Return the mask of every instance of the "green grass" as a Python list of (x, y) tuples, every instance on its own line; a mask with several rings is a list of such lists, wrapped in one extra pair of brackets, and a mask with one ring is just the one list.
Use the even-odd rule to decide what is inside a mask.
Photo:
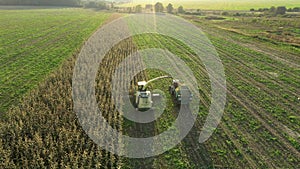
[[(294, 113), (298, 111), (299, 102), (295, 100), (299, 81), (297, 75), (300, 69), (289, 67), (286, 63), (276, 59), (277, 51), (283, 52), (284, 59), (289, 60), (294, 63), (298, 63), (299, 59), (296, 56), (300, 53), (292, 50), (287, 46), (273, 45), (257, 39), (225, 30), (222, 30), (213, 23), (205, 20), (195, 25), (201, 27), (216, 48), (218, 53), (224, 64), (228, 87), (227, 104), (222, 122), (211, 138), (204, 146), (208, 149), (207, 153), (213, 160), (213, 164), (220, 164), (225, 168), (243, 168), (252, 165), (256, 168), (267, 168), (270, 162), (274, 164), (278, 167), (287, 168), (297, 165), (298, 160), (296, 156), (290, 154), (290, 150), (285, 149), (288, 145), (294, 149), (299, 150), (299, 141), (296, 139), (289, 139), (290, 134), (279, 126), (285, 126), (294, 131), (299, 131), (299, 116)], [(141, 35), (134, 38), (135, 44), (142, 49), (149, 47), (154, 48), (164, 48), (179, 56), (181, 59), (185, 60), (187, 64), (194, 72), (198, 81), (200, 89), (205, 90), (201, 96), (203, 100), (201, 108), (206, 111), (199, 111), (199, 121), (203, 121), (206, 116), (208, 101), (207, 95), (205, 95), (208, 85), (201, 81), (199, 76), (205, 74), (205, 71), (197, 74), (195, 72), (199, 72), (200, 62), (192, 56), (193, 54), (181, 49), (187, 49), (184, 45), (177, 41), (160, 35), (151, 34), (153, 35)], [(188, 161), (184, 164), (192, 164), (193, 154), (184, 151), (185, 145), (177, 145), (179, 146), (162, 155), (156, 162), (173, 160), (170, 164), (165, 164), (174, 168), (181, 168), (179, 163), (172, 162), (177, 160), (184, 161), (182, 157), (189, 156)], [(174, 117), (170, 114), (174, 114), (171, 102), (167, 106), (166, 112), (162, 115), (162, 119), (156, 123), (157, 130), (162, 131), (169, 126)], [(156, 77), (163, 74), (149, 70), (146, 74), (150, 77)], [(161, 87), (167, 80), (163, 80), (158, 83), (153, 83), (154, 88)], [(266, 45), (265, 49), (260, 49), (255, 46)], [(277, 77), (268, 72), (275, 72), (279, 76)], [(261, 154), (268, 158), (262, 161)], [(178, 151), (183, 155), (177, 156)], [(243, 46), (243, 42), (245, 42), (247, 46)], [(255, 44), (252, 48), (250, 44)]]
[[(247, 0), (190, 0), (184, 1), (166, 0), (162, 0), (159, 2), (162, 2), (166, 7), (168, 3), (172, 3), (176, 8), (181, 5), (185, 8), (188, 9), (192, 9), (213, 10), (249, 10), (252, 8), (258, 9), (259, 8), (268, 8), (272, 6), (285, 6), (289, 8), (292, 7), (298, 7), (300, 6), (300, 2), (297, 0), (251, 0), (253, 1)], [(139, 0), (135, 0), (131, 3), (120, 5), (123, 6), (134, 6), (138, 4), (142, 4), (143, 6), (148, 3), (152, 3), (153, 2), (148, 0), (146, 1)], [(157, 1), (153, 1), (154, 4)]]
[(33, 88), (56, 68), (60, 66), (63, 61), (77, 52), (85, 40), (111, 15), (82, 9), (68, 8), (64, 9), (48, 9), (26, 10), (0, 10), (0, 33), (1, 37), (0, 42), (0, 112), (5, 111), (14, 103), (17, 103), (19, 98)]
[[(245, 18), (238, 18), (238, 20), (218, 22), (211, 22), (203, 19), (193, 23), (202, 28), (215, 47), (225, 67), (228, 88), (227, 103), (224, 116), (221, 123), (210, 139), (203, 145), (205, 152), (196, 141), (189, 139), (155, 159), (154, 165), (163, 168), (196, 168), (197, 165), (227, 168), (254, 168), (299, 168), (299, 155), (290, 150), (300, 151), (299, 137), (294, 136), (285, 126), (292, 131), (299, 131), (299, 106), (298, 93), (300, 85), (299, 68), (294, 67), (287, 63), (299, 63), (299, 49), (286, 45), (272, 44), (268, 41), (245, 35), (251, 33), (253, 26), (260, 25), (271, 28), (289, 24), (291, 28), (297, 27), (298, 23), (287, 20), (273, 20), (269, 23), (270, 19), (266, 18), (253, 22)], [(81, 9), (48, 9), (46, 10), (0, 11), (0, 111), (5, 109), (25, 93), (36, 86), (42, 79), (47, 79), (48, 83), (13, 111), (9, 116), (11, 120), (1, 123), (0, 127), (3, 137), (0, 141), (0, 153), (8, 155), (2, 159), (11, 159), (18, 165), (23, 165), (20, 157), (37, 162), (30, 165), (42, 164), (43, 158), (54, 164), (61, 160), (60, 166), (64, 166), (64, 161), (70, 161), (69, 166), (76, 166), (76, 162), (86, 166), (85, 161), (91, 161), (91, 165), (100, 164), (107, 167), (118, 164), (118, 160), (112, 155), (106, 152), (96, 153), (96, 149), (92, 142), (75, 127), (78, 123), (72, 110), (71, 91), (70, 93), (72, 66), (65, 66), (60, 73), (67, 72), (69, 76), (47, 76), (70, 56), (78, 51), (84, 41), (110, 15)], [(205, 69), (200, 69), (203, 65), (186, 46), (177, 40), (154, 34), (146, 34), (133, 37), (134, 44), (140, 49), (153, 48), (162, 48), (167, 49), (180, 57), (194, 71), (201, 90), (201, 104), (196, 128), (199, 132), (207, 114), (209, 103), (209, 82), (207, 78)], [(168, 103), (166, 111), (155, 124), (157, 132), (162, 132), (169, 127), (176, 116), (174, 104), (167, 93)], [(153, 88), (164, 90), (171, 82), (165, 80), (153, 83)], [(105, 107), (111, 118), (115, 123), (119, 122), (116, 114), (112, 115), (111, 103), (107, 101)], [(147, 70), (147, 76), (151, 78), (166, 74), (155, 70)], [(228, 28), (236, 29), (235, 24), (244, 29), (244, 33), (233, 32)], [(211, 159), (210, 163), (205, 161), (205, 157)], [(29, 137), (35, 133), (35, 140)], [(121, 163), (126, 169), (126, 161)], [(115, 62), (112, 58), (106, 62)], [(101, 98), (109, 95), (105, 92)], [(114, 56), (115, 61), (121, 58)], [(195, 155), (203, 155), (202, 159)], [(195, 140), (200, 134), (196, 133)], [(54, 141), (58, 137), (59, 142)], [(38, 141), (42, 138), (44, 142)], [(280, 61), (277, 57), (282, 57)]]

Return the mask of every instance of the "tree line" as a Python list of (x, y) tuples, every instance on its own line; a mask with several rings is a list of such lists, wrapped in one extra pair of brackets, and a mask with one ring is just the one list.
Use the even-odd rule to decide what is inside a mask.
[[(165, 8), (161, 2), (157, 2), (154, 6), (154, 7), (151, 5), (146, 5), (144, 9), (152, 11), (153, 9), (156, 12), (162, 12), (166, 11), (168, 13), (173, 13), (175, 9), (174, 8), (172, 4), (170, 2)], [(138, 5), (134, 7), (134, 12), (139, 13), (141, 13), (143, 9), (142, 5)], [(183, 13), (185, 12), (182, 6), (180, 6), (177, 8), (177, 12), (179, 13)]]
[(81, 0), (0, 0), (0, 5), (22, 5), (45, 6), (81, 6)]
[(279, 15), (283, 15), (287, 12), (300, 12), (300, 7), (288, 8), (288, 10), (285, 6), (281, 6), (275, 7), (273, 6), (269, 8), (259, 8), (258, 10), (252, 9), (254, 8), (250, 9), (250, 11), (255, 12), (255, 11), (259, 12), (263, 12), (268, 14)]

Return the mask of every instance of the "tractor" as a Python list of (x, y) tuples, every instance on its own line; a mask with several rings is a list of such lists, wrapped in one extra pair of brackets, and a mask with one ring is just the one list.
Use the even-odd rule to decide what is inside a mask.
[(189, 88), (185, 84), (181, 83), (180, 82), (178, 79), (174, 79), (172, 83), (173, 84), (169, 86), (169, 90), (170, 94), (174, 97), (175, 100), (178, 105), (189, 105), (189, 104), (191, 101), (193, 96)]

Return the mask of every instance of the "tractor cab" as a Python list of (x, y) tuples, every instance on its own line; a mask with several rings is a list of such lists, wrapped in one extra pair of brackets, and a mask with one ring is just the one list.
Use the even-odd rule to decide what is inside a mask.
[(193, 95), (188, 87), (189, 86), (187, 86), (179, 81), (180, 80), (174, 79), (169, 87), (170, 94), (173, 95), (178, 105), (179, 104), (188, 105), (192, 99)]
[(173, 82), (174, 89), (175, 88), (177, 88), (179, 86), (180, 82), (178, 79), (174, 79)]
[(172, 95), (176, 94), (175, 93), (175, 91), (180, 85), (180, 81), (177, 79), (173, 79), (172, 84), (173, 85), (169, 86), (169, 90)]

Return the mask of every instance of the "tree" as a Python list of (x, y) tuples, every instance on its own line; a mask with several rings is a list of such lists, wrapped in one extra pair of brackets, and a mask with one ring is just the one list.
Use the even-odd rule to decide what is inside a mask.
[(107, 5), (106, 2), (102, 1), (98, 2), (94, 1), (90, 1), (85, 4), (84, 5), (85, 8), (92, 8), (103, 9), (107, 9)]
[(155, 4), (155, 12), (163, 12), (164, 8), (162, 3), (158, 2)]
[(183, 6), (179, 6), (178, 9), (178, 13), (185, 13), (185, 10), (184, 12)]
[(89, 1), (88, 3), (84, 4), (84, 7), (87, 8), (97, 8), (98, 6), (98, 4), (94, 1)]
[(174, 9), (172, 4), (170, 2), (167, 7), (166, 6), (167, 10), (168, 13), (173, 13), (173, 9)]
[(292, 11), (295, 12), (300, 12), (300, 7), (294, 7)]
[(127, 7), (127, 9), (128, 13), (132, 13), (132, 7)]
[(141, 5), (137, 5), (135, 8), (135, 12), (137, 13), (141, 13), (142, 11), (142, 6)]
[(276, 8), (273, 6), (272, 6), (269, 11), (272, 13), (275, 13), (276, 12)]
[(258, 11), (261, 12), (265, 12), (270, 10), (267, 8), (259, 8)]
[(223, 16), (228, 16), (229, 14), (229, 12), (225, 11), (223, 12), (222, 13)]
[(277, 14), (284, 15), (285, 14), (287, 9), (286, 8), (285, 6), (279, 6), (278, 8), (277, 6), (276, 13)]
[(242, 15), (238, 12), (233, 15), (235, 16), (240, 16)]
[(98, 9), (108, 9), (106, 2), (103, 1), (99, 1), (101, 2), (98, 2)]
[(114, 9), (115, 5), (114, 7), (115, 2), (111, 2), (111, 9)]

